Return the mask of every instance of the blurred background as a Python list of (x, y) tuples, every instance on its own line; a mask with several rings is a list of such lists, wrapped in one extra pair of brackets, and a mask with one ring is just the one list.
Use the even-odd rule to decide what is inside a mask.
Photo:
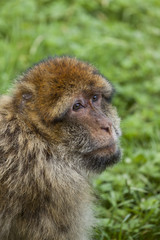
[(113, 83), (117, 91), (114, 101), (122, 120), (121, 126), (123, 133), (121, 143), (123, 150), (123, 155), (121, 163), (105, 171), (93, 183), (97, 200), (96, 214), (98, 219), (98, 227), (94, 231), (94, 240), (160, 240), (160, 234), (160, 0), (93, 0), (89, 1), (85, 0), (26, 0), (0, 0), (0, 94), (6, 93), (15, 78), (34, 63), (49, 56), (62, 55), (70, 55), (92, 63)]

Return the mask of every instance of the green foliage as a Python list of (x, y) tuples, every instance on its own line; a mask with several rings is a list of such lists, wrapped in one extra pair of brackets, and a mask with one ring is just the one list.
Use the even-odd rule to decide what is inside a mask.
[(156, 240), (160, 239), (160, 132), (160, 64), (160, 2), (156, 0), (131, 0), (94, 0), (90, 1), (82, 0), (61, 0), (57, 1), (49, 0), (13, 0), (0, 0), (0, 92), (5, 93), (14, 78), (34, 63), (48, 56), (68, 54), (91, 62), (99, 68), (101, 72), (113, 82), (117, 90), (117, 94), (114, 103), (117, 107), (122, 120), (122, 126), (123, 134), (121, 143), (124, 150), (122, 162), (113, 168), (107, 170), (99, 177), (94, 182), (98, 200), (97, 208), (98, 224), (98, 230), (95, 229), (95, 238), (101, 240), (134, 240)]

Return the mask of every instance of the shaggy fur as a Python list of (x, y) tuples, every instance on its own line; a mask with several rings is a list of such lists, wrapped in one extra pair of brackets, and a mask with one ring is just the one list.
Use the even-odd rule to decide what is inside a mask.
[[(87, 157), (87, 153), (92, 151), (99, 140), (91, 139), (89, 129), (85, 127), (85, 123), (78, 123), (68, 119), (66, 115), (76, 96), (83, 92), (88, 95), (96, 91), (102, 92), (104, 98), (102, 106), (104, 113), (111, 119), (113, 124), (115, 141), (118, 142), (118, 138), (120, 134), (119, 121), (116, 111), (110, 104), (110, 99), (113, 93), (113, 87), (95, 68), (88, 64), (69, 57), (58, 57), (48, 59), (39, 63), (28, 70), (15, 84), (11, 96), (2, 96), (0, 99), (0, 240), (88, 240), (90, 235), (90, 229), (94, 222), (92, 210), (92, 196), (90, 186), (88, 182), (88, 173), (93, 172), (98, 172), (103, 171), (107, 164), (94, 156), (94, 165), (92, 160), (92, 156)], [(118, 146), (116, 153), (111, 155), (109, 160), (111, 164), (118, 161), (120, 153)]]

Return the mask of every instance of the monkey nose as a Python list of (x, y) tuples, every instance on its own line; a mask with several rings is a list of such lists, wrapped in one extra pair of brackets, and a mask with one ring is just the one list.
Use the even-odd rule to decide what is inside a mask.
[(110, 135), (112, 134), (112, 124), (109, 122), (104, 126), (100, 128), (105, 131)]

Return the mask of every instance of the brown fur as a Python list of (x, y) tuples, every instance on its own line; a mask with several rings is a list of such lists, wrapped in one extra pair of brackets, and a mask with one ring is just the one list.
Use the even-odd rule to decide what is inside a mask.
[[(88, 130), (84, 123), (80, 124), (73, 121), (64, 120), (67, 113), (76, 96), (80, 94), (91, 94), (96, 91), (103, 92), (104, 99), (110, 98), (113, 91), (111, 84), (90, 65), (72, 58), (66, 57), (51, 58), (41, 62), (30, 69), (16, 82), (13, 90), (11, 96), (2, 96), (0, 99), (0, 240), (85, 240), (89, 239), (89, 231), (94, 222), (92, 210), (92, 196), (90, 186), (88, 182), (88, 173), (92, 172), (88, 167), (88, 170), (81, 165), (83, 155), (92, 149), (92, 145)], [(120, 134), (119, 121), (115, 110), (109, 103), (103, 102), (103, 111), (112, 121), (117, 141)]]

